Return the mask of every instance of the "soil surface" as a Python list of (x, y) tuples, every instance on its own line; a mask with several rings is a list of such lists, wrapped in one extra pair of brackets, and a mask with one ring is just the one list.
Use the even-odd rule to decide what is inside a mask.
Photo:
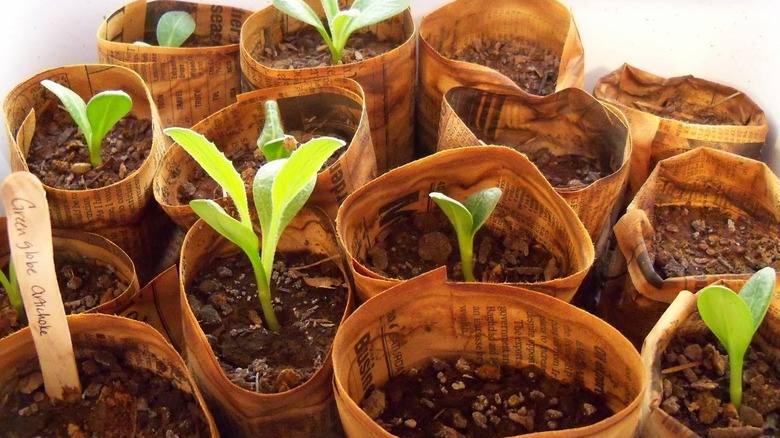
[(752, 346), (746, 352), (743, 372), (743, 400), (739, 410), (729, 403), (729, 366), (727, 352), (710, 332), (705, 335), (692, 334), (685, 338), (675, 337), (662, 355), (663, 391), (662, 409), (702, 437), (751, 437), (780, 435), (780, 367), (772, 358)]
[(603, 397), (577, 386), (560, 382), (545, 375), (536, 367), (514, 368), (489, 364), (479, 364), (462, 358), (447, 360), (434, 358), (419, 369), (412, 369), (406, 374), (392, 379), (381, 389), (374, 390), (363, 402), (362, 409), (373, 419), (392, 434), (402, 437), (435, 437), (439, 438), (480, 437), (502, 437), (537, 432), (575, 428), (595, 423), (611, 415)]
[(560, 56), (551, 51), (540, 47), (531, 41), (515, 38), (494, 39), (489, 36), (474, 40), (460, 50), (453, 48), (442, 54), (450, 59), (482, 65), (494, 69), (508, 77), (522, 89), (530, 94), (542, 96), (551, 94), (555, 91), (560, 63)]
[(49, 399), (45, 392), (41, 372), (37, 371), (21, 376), (16, 386), (11, 388), (11, 392), (3, 396), (0, 406), (0, 422), (3, 426), (2, 436), (11, 438), (31, 437), (101, 437), (120, 438), (143, 437), (210, 437), (206, 419), (193, 396), (178, 389), (168, 380), (142, 369), (136, 369), (122, 359), (122, 353), (106, 350), (96, 350), (84, 355), (77, 362), (83, 392), (78, 400), (70, 403)]
[[(259, 47), (252, 57), (268, 67), (276, 69), (295, 69), (323, 67), (332, 65), (332, 57), (329, 49), (320, 35), (312, 28), (308, 27), (295, 34), (284, 36), (282, 41), (270, 47)], [(380, 41), (375, 35), (369, 32), (356, 32), (350, 36), (346, 45), (342, 52), (342, 64), (348, 64), (358, 62), (385, 54), (401, 44), (391, 40)]]
[[(71, 314), (83, 313), (109, 301), (117, 297), (127, 289), (128, 285), (117, 276), (115, 267), (92, 259), (81, 257), (73, 253), (67, 254), (62, 251), (55, 251), (54, 258), (57, 279), (66, 313)], [(10, 303), (4, 289), (0, 286), (0, 339), (28, 325), (26, 322), (18, 320), (16, 312)], [(4, 272), (8, 273), (6, 265)]]
[[(392, 278), (408, 279), (446, 264), (449, 278), (462, 281), (461, 265), (456, 234), (450, 222), (439, 209), (428, 212), (420, 212), (399, 219), (387, 227), (385, 231), (377, 237), (377, 242), (368, 250), (369, 262), (363, 261), (364, 265), (381, 275)], [(474, 241), (474, 251), (475, 259), (474, 274), (478, 281), (493, 282), (530, 283), (549, 280), (563, 276), (560, 262), (534, 239), (518, 232), (509, 236), (498, 235), (485, 226), (477, 232)]]
[[(218, 35), (207, 34), (201, 35), (192, 34), (180, 47), (182, 48), (203, 47), (211, 47), (235, 44), (239, 44), (239, 38), (232, 38), (224, 43), (221, 40)], [(144, 40), (148, 45), (157, 46), (159, 45), (156, 34), (156, 30), (147, 31)], [(232, 37), (232, 33), (227, 35)]]
[(703, 106), (697, 103), (693, 103), (686, 101), (684, 97), (679, 95), (675, 95), (668, 98), (661, 96), (661, 100), (651, 101), (635, 100), (632, 104), (634, 108), (646, 112), (662, 117), (695, 124), (716, 125), (745, 125), (736, 115), (732, 115), (718, 111), (717, 104), (724, 102), (726, 99), (720, 101), (716, 101), (715, 105)]
[(650, 256), (654, 263), (655, 270), (664, 278), (698, 275), (751, 274), (766, 266), (780, 269), (780, 227), (777, 223), (757, 220), (748, 216), (740, 215), (735, 217), (716, 207), (655, 206), (651, 222), (655, 231), (652, 238)]
[(53, 106), (38, 116), (35, 132), (27, 160), (29, 170), (48, 186), (68, 190), (95, 189), (113, 184), (121, 180), (139, 168), (150, 152), (152, 143), (152, 129), (150, 120), (138, 119), (131, 115), (125, 116), (110, 130), (103, 140), (101, 155), (103, 164), (94, 170), (90, 163), (88, 148), (83, 134), (67, 112), (58, 106)]
[(332, 261), (307, 254), (277, 255), (271, 286), (273, 301), (281, 328), (278, 334), (265, 329), (254, 275), (248, 260), (242, 252), (232, 257), (216, 258), (201, 270), (187, 290), (189, 304), (228, 378), (237, 385), (255, 392), (268, 393), (283, 392), (303, 384), (319, 369), (327, 358), (337, 328), (344, 314), (348, 299), (348, 291), (341, 272)]

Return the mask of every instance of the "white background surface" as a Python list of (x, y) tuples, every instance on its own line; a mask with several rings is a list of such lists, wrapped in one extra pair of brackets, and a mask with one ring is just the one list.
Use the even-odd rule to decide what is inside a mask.
[[(626, 62), (639, 68), (664, 77), (690, 74), (734, 87), (750, 96), (767, 114), (770, 124), (766, 150), (766, 161), (777, 174), (780, 169), (776, 124), (780, 113), (780, 29), (777, 20), (780, 10), (780, 2), (771, 0), (561, 0), (572, 11), (585, 49), (586, 90), (591, 91), (596, 79)], [(96, 33), (102, 19), (128, 0), (5, 0), (0, 18), (0, 57), (0, 96), (4, 98), (13, 86), (41, 70), (67, 64), (97, 62)], [(444, 4), (448, 0), (411, 0), (412, 12), (416, 19)], [(270, 4), (270, 0), (210, 0), (211, 4), (226, 4), (256, 10)], [(7, 163), (8, 151), (6, 133), (0, 134), (0, 181), (9, 172)], [(488, 8), (492, 0), (471, 0), (483, 2)]]

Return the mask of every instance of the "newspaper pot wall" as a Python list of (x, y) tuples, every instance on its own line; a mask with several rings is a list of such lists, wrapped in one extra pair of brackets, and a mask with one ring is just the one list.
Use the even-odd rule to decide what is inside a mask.
[(131, 256), (141, 277), (152, 270), (155, 258), (150, 245), (138, 245), (138, 241), (158, 241), (166, 239), (165, 221), (160, 221), (153, 215), (152, 181), (167, 144), (162, 132), (156, 107), (149, 91), (139, 75), (124, 67), (99, 64), (83, 64), (55, 68), (44, 71), (17, 85), (4, 100), (4, 111), (10, 150), (9, 158), (12, 171), (30, 171), (26, 159), (33, 143), (37, 119), (49, 110), (57, 107), (61, 102), (39, 84), (42, 80), (49, 79), (66, 85), (86, 100), (101, 91), (121, 89), (131, 96), (133, 104), (130, 114), (138, 119), (151, 120), (152, 139), (147, 156), (136, 170), (129, 173), (118, 182), (101, 188), (80, 190), (62, 189), (50, 186), (42, 179), (47, 195), (53, 228), (73, 228), (96, 232), (112, 240)]
[[(362, 90), (355, 81), (337, 78), (327, 84), (313, 83), (275, 87), (242, 94), (238, 102), (208, 117), (192, 128), (214, 143), (239, 166), (244, 162), (253, 160), (240, 160), (242, 156), (258, 152), (257, 138), (265, 123), (264, 104), (266, 100), (273, 99), (277, 100), (286, 132), (298, 131), (320, 135), (333, 135), (351, 139), (338, 160), (319, 173), (314, 191), (308, 202), (323, 209), (331, 218), (335, 218), (338, 207), (347, 195), (376, 176), (376, 162), (372, 145)], [(165, 156), (154, 183), (155, 198), (173, 220), (184, 229), (191, 227), (198, 218), (186, 202), (182, 201), (183, 186), (194, 188), (199, 185), (195, 180), (195, 173), (203, 174), (200, 166), (180, 145), (174, 143)], [(214, 200), (224, 206), (232, 204), (228, 197), (221, 197)]]
[(515, 367), (535, 365), (546, 374), (567, 382), (575, 382), (606, 397), (613, 415), (598, 423), (582, 428), (534, 434), (534, 436), (586, 436), (623, 437), (632, 436), (638, 425), (642, 397), (646, 387), (639, 355), (622, 335), (603, 321), (562, 301), (521, 288), (489, 283), (448, 283), (443, 269), (438, 269), (401, 284), (361, 305), (338, 331), (334, 345), (334, 385), (340, 418), (348, 437), (392, 437), (358, 407), (366, 396), (392, 378), (422, 364), (430, 357), (448, 358), (459, 357)]
[[(200, 219), (188, 232), (183, 246), (180, 267), (180, 299), (183, 315), (183, 354), (222, 431), (229, 436), (242, 436), (329, 437), (336, 433), (338, 422), (330, 383), (332, 376), (332, 365), (329, 352), (322, 360), (322, 366), (308, 381), (290, 390), (274, 394), (265, 394), (247, 390), (233, 383), (221, 368), (213, 350), (188, 303), (185, 288), (190, 287), (197, 272), (213, 257), (236, 254), (239, 250)], [(306, 251), (328, 258), (332, 258), (346, 278), (338, 246), (333, 233), (332, 223), (322, 212), (305, 207), (292, 221), (283, 234), (277, 250), (278, 254)], [(349, 292), (348, 303), (341, 324), (353, 308), (352, 290), (345, 279)]]
[[(543, 172), (556, 176), (563, 184), (553, 184), (556, 190), (574, 210), (587, 229), (592, 240), (596, 242), (604, 230), (611, 212), (615, 207), (626, 179), (631, 148), (631, 142), (625, 117), (618, 111), (611, 110), (580, 89), (569, 88), (548, 96), (539, 97), (520, 92), (499, 93), (464, 87), (454, 87), (444, 94), (437, 151), (483, 143), (509, 146), (528, 155)], [(572, 162), (572, 171), (576, 165), (587, 161), (598, 176), (558, 173), (564, 163), (556, 161), (555, 156), (579, 156), (583, 162)]]
[[(370, 182), (347, 197), (339, 211), (336, 222), (337, 234), (353, 275), (359, 299), (364, 301), (403, 281), (378, 274), (368, 267), (369, 250), (398, 219), (419, 212), (433, 211), (439, 208), (428, 198), (431, 191), (441, 191), (453, 198), (463, 200), (473, 192), (490, 187), (500, 187), (503, 191), (503, 195), (484, 227), (503, 236), (528, 235), (549, 251), (559, 262), (560, 273), (557, 278), (531, 283), (516, 284), (569, 302), (594, 261), (594, 249), (584, 227), (574, 212), (554, 190), (535, 166), (521, 154), (507, 147), (485, 146), (480, 148), (462, 148), (443, 151), (393, 170)], [(467, 168), (463, 163), (471, 163)]]
[[(219, 437), (219, 433), (198, 389), (183, 360), (170, 344), (156, 331), (149, 325), (121, 317), (110, 315), (90, 314), (68, 316), (67, 321), (77, 359), (90, 357), (94, 351), (109, 351), (118, 357), (120, 363), (124, 363), (137, 370), (147, 370), (156, 376), (170, 381), (172, 385), (193, 397), (193, 403), (189, 408), (203, 419), (203, 424), (198, 436)], [(28, 327), (1, 340), (0, 349), (3, 353), (0, 361), (0, 397), (8, 397), (10, 392), (15, 391), (20, 377), (39, 369), (38, 356)], [(110, 418), (130, 431), (135, 427), (123, 423), (123, 418)]]
[[(699, 438), (697, 434), (659, 407), (663, 401), (663, 390), (662, 357), (670, 342), (676, 337), (690, 335), (705, 335), (710, 331), (699, 315), (697, 308), (697, 296), (687, 290), (679, 293), (648, 335), (642, 347), (641, 355), (648, 384), (642, 405), (642, 436), (656, 438)], [(780, 330), (780, 304), (776, 288), (774, 297), (764, 319), (752, 341), (752, 345), (757, 346), (774, 360), (775, 364), (769, 364), (772, 369), (780, 358), (780, 346), (777, 341)], [(725, 379), (721, 385), (727, 385)], [(744, 436), (760, 436), (756, 434)]]
[[(415, 28), (410, 9), (404, 12), (365, 29), (382, 41), (391, 41), (397, 43), (397, 48), (376, 57), (356, 62), (315, 68), (287, 69), (271, 68), (258, 60), (266, 48), (272, 49), (288, 35), (292, 35), (311, 26), (286, 16), (272, 5), (250, 16), (241, 30), (241, 69), (246, 81), (242, 83), (244, 90), (315, 81), (326, 83), (337, 77), (352, 78), (363, 87), (373, 143), (376, 152), (377, 168), (380, 174), (411, 160), (413, 155), (414, 102), (414, 85), (416, 77), (416, 65)], [(325, 17), (320, 0), (305, 0), (321, 17)], [(339, 0), (341, 10), (352, 4), (352, 0)]]
[(702, 146), (727, 151), (751, 158), (760, 159), (768, 130), (768, 122), (762, 110), (746, 95), (733, 88), (691, 76), (685, 76), (666, 79), (625, 64), (598, 80), (593, 93), (596, 98), (615, 104), (624, 112), (628, 119), (634, 144), (631, 160), (631, 173), (629, 183), (632, 192), (636, 193), (660, 160)]
[[(227, 6), (178, 1), (156, 1), (136, 0), (123, 6), (109, 15), (102, 23), (97, 36), (98, 53), (100, 62), (125, 66), (139, 73), (149, 87), (160, 114), (163, 127), (175, 126), (190, 127), (210, 114), (234, 102), (240, 90), (239, 45), (239, 35), (242, 24), (251, 15), (251, 11)], [(195, 32), (182, 47), (164, 47), (133, 44), (138, 41), (156, 42), (156, 27), (160, 17), (168, 11), (185, 11), (190, 13), (196, 21)]]
[[(426, 16), (420, 22), (419, 86), (417, 108), (416, 146), (418, 155), (429, 154), (435, 152), (443, 94), (452, 87), (471, 86), (494, 91), (517, 91), (522, 89), (513, 80), (494, 69), (478, 64), (453, 60), (453, 55), (484, 39), (503, 41), (523, 40), (550, 52), (560, 59), (558, 70), (543, 75), (554, 75), (546, 80), (555, 82), (555, 91), (570, 87), (582, 87), (584, 83), (584, 55), (582, 45), (570, 11), (562, 4), (554, 0), (500, 0), (492, 2), (487, 9), (483, 3), (464, 0), (458, 0), (445, 5)], [(538, 95), (538, 90), (523, 90)]]
[[(675, 157), (661, 161), (616, 224), (614, 230), (618, 245), (627, 265), (628, 273), (622, 293), (607, 298), (607, 319), (639, 345), (663, 312), (682, 290), (697, 290), (718, 280), (737, 291), (756, 269), (769, 265), (777, 266), (778, 248), (759, 247), (759, 241), (754, 238), (746, 243), (729, 241), (742, 237), (742, 228), (774, 238), (780, 225), (780, 182), (767, 166), (760, 162), (729, 153), (707, 148), (698, 148)], [(707, 240), (706, 251), (719, 251), (711, 256), (718, 263), (733, 265), (727, 274), (709, 274), (706, 268), (697, 275), (683, 270), (681, 275), (668, 275), (669, 268), (676, 263), (694, 264), (681, 259), (696, 249), (701, 251), (698, 235)], [(703, 221), (697, 222), (696, 210), (711, 207), (722, 212), (732, 220), (732, 225)], [(678, 239), (678, 235), (686, 240), (676, 245), (680, 248), (674, 260), (664, 261), (665, 257), (658, 255), (662, 242)], [(669, 218), (657, 219), (662, 212), (677, 209), (691, 210), (684, 226), (678, 226)], [(757, 260), (758, 266), (742, 271), (736, 270), (737, 261), (754, 259), (757, 251), (762, 254)], [(699, 231), (701, 222), (716, 231)], [(707, 257), (709, 253), (703, 252), (695, 257)], [(736, 262), (730, 257), (729, 252), (736, 254)], [(758, 226), (770, 227), (760, 232)], [(738, 246), (743, 246), (747, 252), (742, 253)], [(719, 227), (728, 228), (721, 233)], [(707, 237), (714, 234), (717, 238)]]

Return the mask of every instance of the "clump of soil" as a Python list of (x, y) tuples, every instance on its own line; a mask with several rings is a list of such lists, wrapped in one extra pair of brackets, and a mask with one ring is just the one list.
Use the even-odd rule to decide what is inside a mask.
[(411, 369), (408, 373), (390, 379), (382, 389), (376, 389), (363, 401), (362, 409), (388, 432), (401, 437), (502, 437), (537, 432), (575, 428), (596, 423), (611, 415), (604, 398), (586, 389), (550, 378), (534, 367), (515, 368), (490, 364), (482, 364), (462, 358), (444, 360), (433, 358), (420, 369)]
[[(117, 297), (129, 287), (117, 274), (114, 266), (69, 252), (55, 251), (54, 258), (57, 279), (66, 313), (71, 314), (83, 313), (109, 301)], [(5, 290), (0, 286), (0, 338), (4, 337), (27, 326), (27, 322), (19, 321), (15, 310), (11, 305)], [(6, 267), (3, 272), (8, 272)]]
[[(307, 27), (296, 33), (284, 36), (281, 42), (269, 47), (258, 47), (252, 57), (268, 67), (276, 69), (295, 69), (324, 67), (332, 65), (332, 57), (329, 49), (320, 35), (312, 28)], [(348, 64), (358, 62), (380, 56), (398, 47), (399, 43), (391, 40), (380, 40), (371, 32), (356, 32), (350, 36), (345, 47), (342, 52), (342, 64)]]
[(717, 110), (717, 105), (736, 95), (727, 98), (716, 102), (712, 105), (704, 106), (700, 104), (687, 101), (684, 96), (676, 94), (667, 98), (662, 96), (660, 101), (652, 102), (636, 100), (631, 103), (635, 109), (650, 113), (661, 117), (673, 119), (689, 123), (711, 125), (735, 125), (737, 126), (746, 124), (734, 117)]
[(671, 206), (655, 206), (651, 222), (655, 231), (652, 238), (650, 256), (658, 273), (664, 278), (698, 275), (751, 274), (764, 267), (770, 266), (780, 270), (780, 226), (776, 223), (764, 220), (758, 220), (745, 215), (730, 215), (717, 207)]
[(711, 332), (704, 334), (690, 334), (684, 337), (674, 337), (662, 356), (663, 396), (661, 408), (700, 436), (719, 437), (741, 437), (776, 436), (780, 434), (780, 368), (773, 358), (753, 346), (749, 347), (745, 357), (743, 372), (743, 400), (739, 410), (729, 403), (729, 368), (728, 357), (725, 350)]
[(557, 82), (560, 60), (560, 56), (552, 51), (545, 49), (530, 41), (519, 38), (509, 38), (495, 39), (487, 36), (474, 40), (469, 44), (459, 50), (453, 47), (443, 55), (454, 60), (467, 62), (482, 65), (493, 69), (508, 77), (523, 90), (534, 95), (545, 96), (553, 93)]
[[(377, 273), (386, 277), (408, 279), (443, 265), (447, 266), (449, 277), (455, 280), (462, 280), (461, 265), (456, 234), (450, 222), (439, 209), (428, 212), (417, 212), (399, 219), (384, 230), (368, 251), (369, 261), (365, 265)], [(531, 283), (550, 280), (564, 275), (561, 264), (550, 252), (534, 239), (519, 230), (508, 235), (500, 235), (485, 226), (478, 231), (474, 240), (475, 267), (474, 274), (478, 281), (493, 282)]]
[(20, 376), (18, 383), (4, 396), (0, 405), (0, 422), (3, 426), (3, 437), (14, 438), (47, 436), (52, 437), (89, 437), (96, 436), (120, 438), (141, 437), (191, 437), (210, 436), (206, 418), (193, 396), (175, 387), (171, 381), (124, 362), (121, 352), (106, 350), (93, 350), (85, 353), (77, 362), (83, 393), (77, 401), (69, 403), (48, 398), (43, 387), (43, 379), (39, 370)]
[(125, 116), (110, 130), (103, 140), (101, 153), (102, 163), (99, 167), (93, 169), (90, 163), (88, 148), (84, 135), (66, 111), (58, 106), (53, 106), (42, 112), (36, 121), (36, 127), (29, 153), (26, 159), (30, 172), (36, 175), (45, 185), (66, 190), (79, 190), (101, 188), (118, 182), (139, 168), (150, 152), (152, 143), (152, 128), (150, 120), (136, 118), (132, 115)]
[(278, 255), (271, 283), (273, 302), (281, 328), (278, 334), (265, 328), (254, 275), (247, 257), (242, 253), (231, 257), (215, 258), (202, 268), (187, 290), (189, 304), (227, 377), (236, 385), (255, 392), (268, 393), (283, 392), (303, 384), (320, 368), (326, 359), (336, 331), (344, 314), (348, 300), (347, 287), (344, 282), (342, 273), (332, 261), (308, 254)]

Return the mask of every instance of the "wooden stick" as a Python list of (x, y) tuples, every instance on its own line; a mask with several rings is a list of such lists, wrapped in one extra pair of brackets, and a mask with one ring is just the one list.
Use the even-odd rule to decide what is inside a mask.
[(0, 189), (7, 216), (9, 240), (12, 258), (15, 265), (18, 282), (31, 332), (37, 352), (46, 392), (50, 398), (70, 400), (81, 396), (81, 390), (72, 343), (55, 271), (49, 210), (42, 184), (35, 176), (27, 172), (16, 172), (8, 176)]

